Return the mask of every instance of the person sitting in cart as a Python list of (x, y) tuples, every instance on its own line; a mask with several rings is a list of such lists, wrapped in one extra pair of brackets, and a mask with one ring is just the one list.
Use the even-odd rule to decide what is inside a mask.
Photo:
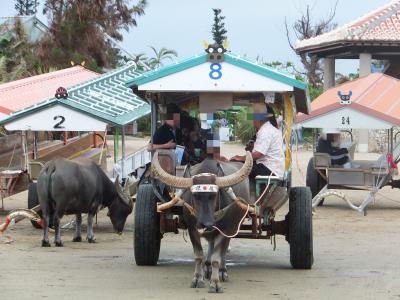
[(347, 148), (342, 148), (336, 147), (332, 144), (335, 143), (336, 139), (340, 138), (340, 131), (333, 129), (327, 129), (323, 131), (320, 137), (316, 148), (316, 152), (321, 153), (326, 153), (330, 155), (331, 159), (331, 165), (339, 165), (341, 166), (349, 162), (349, 153)]
[[(278, 127), (275, 115), (272, 109), (268, 105), (267, 107), (266, 119), (264, 115), (260, 120), (255, 120), (254, 124), (257, 130), (256, 138), (251, 152), (254, 161), (252, 170), (249, 176), (250, 178), (254, 178), (259, 175), (266, 176), (271, 175), (275, 175), (280, 178), (283, 178), (284, 174), (284, 163), (285, 161), (283, 147), (283, 139), (282, 134)], [(234, 161), (245, 161), (245, 156), (240, 156), (236, 155), (229, 160)], [(251, 148), (252, 147), (246, 146), (246, 150)]]
[[(183, 145), (185, 146), (185, 150), (183, 158), (182, 165), (189, 163), (193, 165), (202, 162), (206, 157), (206, 149), (205, 145), (202, 141), (200, 135), (200, 126), (197, 119), (191, 118), (187, 125), (188, 134), (183, 134)], [(182, 127), (182, 134), (184, 130)]]
[(166, 118), (163, 125), (158, 128), (155, 132), (153, 136), (153, 142), (148, 145), (148, 150), (167, 149), (174, 149), (178, 145), (182, 145), (182, 136), (181, 131), (179, 127), (180, 123), (180, 113), (175, 105), (167, 105), (167, 111)]

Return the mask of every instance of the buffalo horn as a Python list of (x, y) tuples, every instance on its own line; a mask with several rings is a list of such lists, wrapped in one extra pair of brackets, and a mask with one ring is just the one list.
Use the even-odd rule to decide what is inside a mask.
[[(161, 204), (157, 206), (157, 211), (160, 212), (164, 211), (171, 208), (181, 201), (183, 201), (181, 198), (182, 195), (184, 191), (182, 190), (178, 190), (175, 194), (173, 198), (169, 201), (165, 203)], [(190, 209), (189, 210), (190, 212)]]
[(239, 206), (242, 210), (246, 210), (249, 209), (249, 213), (254, 214), (256, 213), (255, 207), (251, 206), (243, 199), (239, 197), (238, 197), (236, 201), (234, 203)]
[(11, 221), (12, 220), (18, 218), (27, 218), (33, 221), (37, 221), (41, 220), (41, 218), (38, 214), (38, 213), (30, 209), (17, 209), (15, 210), (14, 210), (7, 215), (6, 222), (0, 225), (0, 233), (3, 233), (7, 228)]
[(115, 180), (115, 187), (118, 194), (122, 199), (123, 191), (119, 182), (119, 176), (118, 174)]
[(129, 194), (129, 188), (130, 182), (129, 178), (127, 178), (124, 185), (123, 190), (124, 192)]
[[(129, 193), (126, 193), (125, 188), (124, 191), (119, 183), (119, 176), (118, 174), (115, 180), (115, 187), (117, 192), (119, 196), (131, 209), (132, 211), (133, 207), (133, 201), (129, 195)], [(129, 185), (128, 184), (128, 182), (127, 182), (125, 186)]]
[(158, 152), (156, 152), (153, 157), (152, 164), (152, 169), (155, 175), (158, 176), (161, 181), (169, 186), (178, 188), (182, 189), (186, 189), (192, 186), (193, 182), (192, 178), (187, 178), (174, 176), (169, 174), (163, 170), (159, 162), (158, 157)]
[(229, 187), (237, 184), (244, 180), (246, 178), (247, 178), (250, 173), (252, 169), (253, 161), (252, 156), (250, 152), (246, 152), (246, 159), (241, 169), (234, 173), (223, 177), (217, 177), (216, 179), (216, 183), (220, 188)]
[(127, 194), (132, 197), (132, 196), (136, 194), (138, 185), (139, 184), (139, 180), (131, 180), (133, 181), (127, 180), (126, 185), (125, 183), (124, 189)]

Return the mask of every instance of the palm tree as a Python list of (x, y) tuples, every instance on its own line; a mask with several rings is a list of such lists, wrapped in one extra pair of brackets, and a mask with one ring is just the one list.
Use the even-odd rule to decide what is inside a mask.
[(136, 65), (136, 69), (139, 71), (147, 71), (151, 69), (149, 59), (144, 53), (138, 53), (140, 54), (135, 54), (133, 55), (134, 57), (133, 61)]
[(164, 47), (157, 51), (155, 47), (151, 46), (150, 47), (154, 53), (155, 58), (153, 57), (149, 59), (149, 65), (152, 69), (156, 69), (163, 66), (163, 62), (167, 59), (173, 61), (178, 55), (176, 51), (171, 49), (168, 49)]

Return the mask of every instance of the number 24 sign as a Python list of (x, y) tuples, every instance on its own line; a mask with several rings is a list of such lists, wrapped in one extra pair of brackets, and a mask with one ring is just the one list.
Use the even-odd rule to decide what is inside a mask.
[(344, 125), (350, 125), (350, 117), (342, 117), (341, 124)]

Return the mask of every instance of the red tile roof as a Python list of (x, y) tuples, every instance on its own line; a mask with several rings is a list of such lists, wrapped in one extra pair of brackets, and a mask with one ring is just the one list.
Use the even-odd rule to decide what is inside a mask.
[(70, 68), (30, 77), (0, 85), (0, 111), (7, 114), (23, 109), (48, 99), (54, 96), (57, 88), (62, 87), (69, 88), (99, 76), (101, 75), (80, 66), (75, 66)]
[(349, 107), (384, 120), (390, 123), (400, 125), (400, 80), (381, 73), (374, 73), (367, 76), (351, 81), (330, 89), (325, 92), (317, 98), (311, 104), (311, 112), (309, 115), (299, 114), (296, 121), (302, 122), (341, 108), (344, 106), (340, 104), (338, 93), (347, 94), (352, 91), (351, 103)]
[(356, 20), (327, 33), (308, 39), (297, 42), (296, 47), (297, 51), (310, 47), (337, 42), (348, 41), (400, 41), (400, 0), (393, 0), (387, 4), (368, 14)]

